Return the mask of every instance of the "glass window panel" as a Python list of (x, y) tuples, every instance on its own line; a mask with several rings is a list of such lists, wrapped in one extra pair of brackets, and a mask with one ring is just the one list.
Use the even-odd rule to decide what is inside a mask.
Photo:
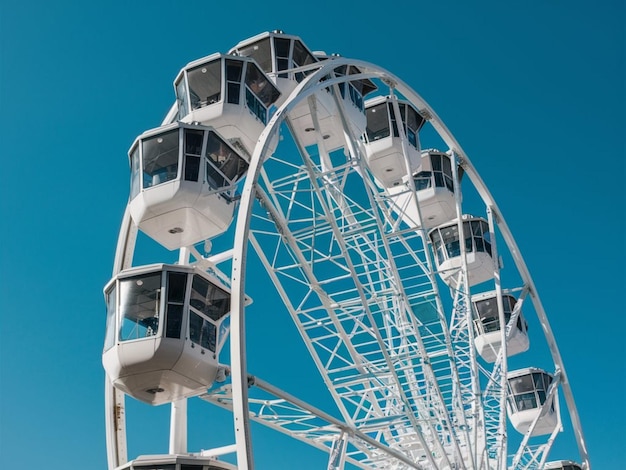
[(420, 130), (424, 122), (424, 118), (420, 115), (417, 112), (412, 106), (408, 106), (408, 110), (407, 127), (412, 130), (416, 133)]
[(278, 66), (278, 71), (285, 70), (289, 68), (288, 60), (290, 55), (290, 40), (283, 38), (274, 38), (275, 51), (277, 59), (282, 59)]
[(193, 308), (206, 315), (210, 318), (217, 321), (230, 311), (230, 295), (226, 292), (200, 276), (195, 275), (192, 284), (192, 290), (190, 303)]
[(177, 178), (178, 166), (179, 140), (179, 130), (175, 129), (165, 133), (151, 137), (142, 140), (143, 174), (143, 187), (148, 188)]
[(390, 130), (386, 103), (382, 103), (366, 110), (367, 122), (366, 130), (368, 141), (373, 141), (390, 136)]
[(231, 60), (225, 60), (226, 66), (226, 73), (227, 81), (236, 82), (241, 82), (242, 76), (243, 62), (241, 62), (241, 59), (237, 60)]
[(188, 97), (185, 77), (183, 76), (180, 81), (176, 85), (176, 94), (178, 106), (178, 118), (179, 120), (185, 117), (189, 112), (189, 101)]
[(388, 103), (388, 110), (394, 137), (398, 137), (399, 133), (396, 121), (395, 113), (393, 108), (392, 103)]
[(538, 405), (542, 405), (545, 403), (546, 399), (546, 392), (542, 390), (537, 390), (538, 404)]
[(484, 243), (482, 238), (474, 238), (474, 246), (477, 252), (485, 252), (485, 248)]
[(121, 319), (120, 340), (124, 341), (156, 335), (158, 330), (160, 311), (161, 277), (161, 272), (152, 274), (125, 279), (120, 281), (120, 310), (119, 314)]
[(166, 331), (165, 336), (171, 338), (180, 338), (183, 316), (183, 311), (186, 287), (187, 273), (182, 273), (168, 272), (167, 297)]
[(201, 316), (197, 314), (190, 310), (189, 319), (189, 339), (196, 344), (200, 344), (200, 340), (202, 332), (202, 327), (204, 320)]
[(513, 393), (517, 394), (534, 391), (534, 385), (531, 374), (527, 374), (522, 376), (509, 379), (509, 383), (513, 391)]
[(114, 284), (111, 289), (106, 294), (106, 325), (104, 347), (104, 351), (106, 351), (112, 347), (115, 343), (116, 334), (116, 329), (115, 325), (117, 292)]
[(435, 154), (431, 155), (430, 154), (431, 163), (433, 171), (437, 171), (441, 172), (442, 170), (442, 164), (441, 159), (442, 159), (441, 155)]
[(200, 157), (192, 156), (188, 155), (185, 160), (185, 174), (184, 179), (187, 181), (192, 181), (197, 182), (199, 174), (200, 166), (200, 161), (201, 161)]
[(257, 63), (266, 73), (272, 71), (272, 60), (270, 42), (270, 38), (268, 37), (247, 46), (238, 51), (239, 55), (246, 57), (252, 57)]
[(181, 304), (168, 304), (167, 308), (166, 327), (166, 331), (165, 336), (169, 338), (180, 338), (182, 324), (183, 310), (184, 306)]
[(295, 67), (299, 67), (311, 64), (317, 62), (315, 58), (299, 40), (295, 40), (293, 48), (293, 59)]
[(198, 181), (200, 167), (202, 147), (203, 142), (204, 132), (200, 130), (185, 129), (185, 148), (186, 156), (185, 160), (184, 177), (185, 181)]
[(140, 166), (139, 147), (138, 145), (133, 148), (130, 159), (131, 167), (131, 179), (130, 198), (132, 199), (138, 195), (140, 190)]
[(184, 302), (187, 273), (168, 272), (168, 302), (173, 302), (182, 303)]
[(246, 84), (253, 94), (262, 102), (265, 107), (267, 107), (276, 102), (280, 95), (279, 90), (274, 86), (255, 64), (248, 64), (246, 71), (246, 76), (245, 80)]
[(441, 172), (436, 171), (434, 174), (435, 184), (436, 187), (445, 187), (445, 184), (443, 176)]
[(202, 148), (204, 133), (205, 132), (201, 130), (191, 129), (185, 129), (185, 153), (200, 156), (202, 153)]
[(451, 162), (449, 158), (447, 156), (443, 157), (442, 155), (443, 170), (444, 173), (451, 178), (452, 176)]
[(187, 72), (188, 85), (192, 110), (196, 109), (221, 101), (221, 60), (218, 59), (212, 62), (195, 67)]
[(417, 135), (413, 130), (409, 129), (407, 129), (407, 138), (409, 142), (409, 144), (413, 146), (415, 148), (417, 148)]
[(190, 340), (204, 348), (215, 352), (216, 338), (216, 326), (203, 317), (192, 311), (191, 310), (189, 320), (189, 334)]
[(517, 406), (517, 410), (522, 411), (537, 408), (536, 398), (534, 393), (524, 393), (526, 394), (516, 395), (515, 399)]
[(425, 189), (431, 187), (431, 181), (432, 173), (427, 171), (422, 171), (414, 176), (414, 181), (415, 187), (417, 191)]
[(220, 138), (214, 133), (210, 131), (207, 146), (207, 159), (209, 164), (207, 166), (207, 179), (210, 185), (214, 188), (227, 187), (244, 175), (248, 168), (248, 163)]
[(231, 104), (239, 104), (240, 100), (240, 92), (241, 88), (239, 83), (235, 83), (229, 82), (227, 85), (227, 102)]

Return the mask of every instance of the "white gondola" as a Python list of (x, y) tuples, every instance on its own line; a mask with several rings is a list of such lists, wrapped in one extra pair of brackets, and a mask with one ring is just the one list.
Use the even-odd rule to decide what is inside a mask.
[[(260, 34), (237, 44), (229, 53), (244, 57), (252, 57), (273, 80), (282, 94), (276, 105), (279, 106), (285, 102), (293, 91), (309, 72), (291, 71), (294, 69), (316, 63), (330, 58), (323, 54), (313, 54), (298, 36), (285, 34), (281, 31), (273, 31)], [(314, 94), (316, 115), (319, 126), (315, 125), (308, 100), (301, 101), (289, 114), (289, 120), (298, 139), (304, 147), (316, 144), (321, 140), (326, 151), (332, 151), (345, 146), (345, 138), (332, 90), (325, 88)], [(364, 111), (364, 96), (377, 88), (370, 80), (354, 80), (338, 86), (346, 117), (354, 136), (359, 136), (364, 132), (366, 123)], [(337, 68), (333, 73), (337, 76), (350, 75), (361, 73), (354, 65), (348, 68), (344, 65)]]
[[(486, 362), (495, 362), (501, 347), (501, 330), (497, 302), (497, 296), (495, 291), (491, 291), (472, 296), (472, 303), (475, 314), (474, 324), (476, 334), (474, 340), (477, 351)], [(527, 332), (527, 323), (520, 312), (514, 325), (511, 326), (507, 341), (507, 357), (527, 351), (529, 347), (529, 340)], [(503, 294), (502, 298), (505, 321), (508, 323), (515, 309), (516, 303), (516, 298), (509, 294)]]
[(206, 457), (199, 455), (178, 455), (170, 454), (168, 455), (153, 455), (141, 456), (115, 469), (116, 470), (237, 470), (236, 466), (226, 462), (220, 461), (213, 457)]
[[(425, 121), (415, 108), (407, 102), (398, 99), (398, 106), (400, 110), (400, 117), (395, 115), (392, 97), (382, 96), (366, 101), (366, 110), (367, 126), (364, 134), (365, 146), (365, 155), (369, 169), (382, 187), (389, 188), (400, 187), (407, 172), (403, 147), (406, 149), (410, 168), (410, 175), (418, 171), (421, 165), (421, 158), (418, 133)], [(399, 134), (398, 121), (400, 121), (405, 137), (404, 144)]]
[(240, 145), (248, 156), (253, 153), (257, 140), (276, 108), (275, 104), (281, 94), (272, 82), (252, 59), (218, 54), (213, 55), (191, 62), (180, 71), (174, 82), (178, 106), (178, 120), (188, 123), (198, 123), (215, 128), (219, 133), (241, 151)]
[[(417, 201), (419, 205), (419, 214), (408, 184), (394, 186), (388, 189), (389, 193), (393, 195), (394, 209), (410, 227), (415, 228), (422, 227), (428, 229), (438, 226), (456, 217), (456, 208), (453, 177), (452, 171), (453, 165), (451, 157), (446, 153), (433, 149), (421, 152), (421, 168), (419, 172), (413, 172), (413, 178)], [(462, 168), (458, 166), (458, 181), (461, 181), (463, 174)]]
[(578, 463), (568, 460), (561, 460), (559, 461), (555, 461), (546, 463), (543, 470), (582, 470), (582, 467)]
[(248, 163), (239, 153), (212, 129), (204, 126), (176, 123), (171, 125), (149, 131), (137, 138), (130, 151), (131, 179), (130, 212), (134, 222), (143, 232), (170, 250), (190, 245), (222, 233), (228, 229), (234, 217), (236, 184), (247, 171)]
[[(494, 263), (491, 253), (491, 243), (488, 223), (485, 219), (463, 214), (463, 227), (469, 284), (471, 286), (484, 282), (494, 277)], [(430, 230), (429, 235), (435, 255), (435, 260), (439, 274), (443, 281), (452, 286), (456, 285), (456, 280), (463, 263), (460, 246), (457, 219)]]
[(556, 391), (550, 403), (546, 403), (549, 387), (553, 380), (553, 376), (538, 368), (528, 368), (520, 370), (512, 371), (507, 374), (508, 388), (507, 406), (509, 419), (516, 430), (524, 435), (528, 432), (533, 422), (537, 420), (536, 426), (530, 435), (534, 436), (549, 434), (559, 425), (558, 406), (558, 398)]
[(169, 402), (201, 393), (215, 381), (223, 371), (218, 364), (218, 357), (229, 333), (230, 292), (216, 280), (204, 272), (191, 266), (157, 264), (123, 270), (109, 282), (104, 290), (107, 307), (107, 324), (103, 358), (103, 365), (114, 386), (141, 401), (155, 405)]

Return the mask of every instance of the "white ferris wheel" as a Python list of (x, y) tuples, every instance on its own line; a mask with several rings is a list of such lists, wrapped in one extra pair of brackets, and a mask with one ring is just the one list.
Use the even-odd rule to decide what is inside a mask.
[[(131, 174), (130, 198), (121, 227), (111, 281), (106, 285), (107, 324), (103, 361), (107, 376), (105, 397), (109, 469), (253, 469), (255, 464), (249, 421), (255, 421), (328, 452), (328, 469), (590, 469), (581, 425), (566, 371), (537, 290), (512, 235), (491, 194), (457, 141), (427, 103), (401, 79), (372, 63), (311, 51), (298, 37), (274, 30), (242, 41), (225, 54), (217, 53), (187, 64), (174, 80), (176, 100), (161, 126), (140, 134), (129, 151)], [(283, 302), (282, 315), (294, 322), (339, 412), (328, 413), (255, 376), (246, 363), (245, 312), (256, 307), (246, 293), (247, 258), (255, 254), (265, 271), (253, 276), (270, 280)], [(128, 457), (125, 412), (126, 395), (146, 403), (171, 406), (168, 454)], [(187, 449), (187, 400), (193, 397), (232, 411), (235, 441), (229, 446), (196, 452)], [(132, 265), (139, 231), (179, 255), (176, 264)], [(575, 441), (579, 455), (566, 456), (550, 454), (559, 438)], [(523, 359), (529, 348), (544, 348), (546, 356), (539, 365)], [(220, 458), (227, 453), (236, 454), (236, 467)], [(227, 348), (231, 363), (219, 362)]]

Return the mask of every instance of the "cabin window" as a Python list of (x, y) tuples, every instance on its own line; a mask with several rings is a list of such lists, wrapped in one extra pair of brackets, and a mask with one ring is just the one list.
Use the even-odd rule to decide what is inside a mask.
[(185, 145), (184, 143), (185, 153), (185, 162), (184, 177), (185, 181), (192, 181), (197, 182), (199, 175), (202, 151), (203, 140), (205, 131), (192, 129), (185, 129), (184, 133)]
[(240, 100), (241, 83), (243, 64), (241, 61), (230, 60), (226, 60), (226, 70), (227, 92), (227, 102), (233, 104), (239, 104)]
[(192, 284), (192, 290), (190, 303), (193, 308), (215, 321), (219, 320), (224, 316), (230, 312), (230, 295), (226, 292), (202, 277), (195, 275)]
[(387, 137), (389, 137), (390, 133), (389, 122), (386, 103), (382, 103), (366, 110), (367, 118), (367, 123), (366, 132), (368, 141), (371, 142)]
[(268, 37), (242, 48), (237, 51), (240, 56), (253, 58), (263, 71), (267, 73), (272, 72), (272, 58), (270, 42), (270, 38)]
[(140, 169), (141, 167), (140, 162), (139, 147), (138, 145), (133, 148), (130, 159), (131, 173), (131, 179), (130, 198), (132, 199), (138, 195), (140, 190)]
[(445, 188), (452, 192), (454, 191), (451, 163), (449, 158), (447, 155), (435, 154), (430, 154), (431, 166), (433, 171), (435, 182), (435, 186)]
[(184, 305), (187, 277), (187, 273), (168, 272), (167, 283), (167, 305), (166, 328), (165, 336), (169, 338), (180, 338)]
[(278, 99), (280, 93), (254, 64), (249, 64), (246, 71), (246, 104), (249, 110), (265, 125), (268, 117), (267, 108)]
[(116, 331), (115, 324), (117, 297), (115, 283), (106, 294), (106, 307), (107, 311), (105, 336), (104, 347), (104, 351), (106, 351), (115, 345), (115, 333)]
[[(458, 232), (458, 225), (454, 225), (434, 230), (429, 234), (434, 247), (439, 264), (448, 259), (461, 256)], [(489, 238), (490, 237), (488, 224), (483, 220), (472, 220), (463, 222), (464, 239), (466, 252), (486, 252), (491, 256), (491, 244)]]
[(242, 176), (247, 171), (248, 163), (242, 158), (214, 133), (210, 131), (208, 139), (206, 154), (207, 161), (206, 170), (207, 181), (212, 188), (217, 189), (229, 186)]
[[(295, 40), (293, 46), (293, 67), (295, 68), (300, 67), (311, 64), (317, 62), (317, 61), (314, 57), (299, 40)], [(301, 82), (304, 78), (310, 71), (308, 72), (296, 72), (294, 77), (297, 82)]]
[[(466, 246), (468, 251), (472, 251), (474, 249), (478, 252), (486, 252), (491, 256), (491, 248), (489, 228), (487, 222), (480, 220), (473, 220), (468, 222), (464, 222), (464, 232), (466, 239)], [(469, 224), (471, 224), (471, 239), (470, 237)]]
[(193, 343), (197, 344), (203, 348), (215, 352), (216, 346), (216, 326), (203, 316), (198, 314), (193, 311), (190, 311), (189, 320), (189, 338)]
[(431, 187), (432, 172), (427, 171), (423, 171), (414, 175), (414, 183), (416, 191), (427, 189)]
[(246, 76), (245, 81), (248, 88), (261, 102), (266, 108), (277, 101), (280, 95), (279, 90), (274, 86), (254, 63), (249, 63), (246, 70)]
[(176, 85), (176, 93), (178, 109), (178, 120), (184, 118), (189, 112), (189, 107), (188, 96), (186, 87), (186, 83), (184, 75)]
[(221, 99), (221, 60), (215, 60), (215, 61), (195, 67), (187, 71), (187, 77), (190, 99), (191, 110), (196, 109), (219, 102)]
[[(398, 130), (396, 118), (394, 110), (392, 103), (388, 102), (388, 109), (389, 117), (393, 131), (393, 136), (395, 137), (399, 137), (399, 130)], [(400, 106), (400, 109), (402, 109), (402, 106)]]
[(142, 140), (143, 183), (143, 189), (148, 188), (177, 178), (178, 166), (179, 131), (176, 129), (151, 137)]
[[(289, 69), (289, 65), (290, 49), (291, 42), (289, 39), (281, 38), (274, 38), (274, 43), (276, 59), (276, 71), (281, 71)], [(281, 78), (288, 78), (288, 73), (283, 73), (278, 75)]]
[[(479, 328), (479, 332), (486, 333), (498, 331), (500, 330), (499, 315), (496, 296), (474, 302), (474, 304), (479, 320), (478, 324)], [(515, 298), (509, 295), (504, 295), (502, 298), (504, 310), (505, 323), (509, 321), (516, 302)], [(517, 325), (518, 329), (522, 330), (520, 317), (518, 317)]]
[(512, 408), (517, 411), (522, 411), (540, 407), (545, 403), (547, 395), (548, 388), (552, 381), (552, 377), (546, 373), (540, 372), (534, 372), (518, 377), (508, 379), (509, 387), (509, 402)]
[(119, 341), (124, 341), (148, 337), (156, 335), (158, 331), (160, 314), (161, 276), (161, 272), (121, 280), (119, 284), (119, 298), (121, 323)]

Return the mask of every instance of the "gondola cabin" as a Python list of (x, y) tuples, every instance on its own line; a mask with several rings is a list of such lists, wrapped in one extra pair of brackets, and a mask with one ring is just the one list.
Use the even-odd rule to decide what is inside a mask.
[(550, 403), (546, 403), (550, 385), (553, 380), (553, 376), (540, 369), (534, 368), (528, 368), (507, 373), (508, 389), (507, 407), (509, 418), (514, 428), (522, 434), (526, 434), (536, 418), (537, 422), (531, 434), (532, 436), (550, 434), (559, 425), (558, 406), (558, 399), (556, 392)]
[(206, 457), (199, 455), (180, 455), (171, 454), (167, 455), (159, 455), (141, 456), (123, 465), (116, 468), (115, 470), (237, 470), (236, 466), (226, 462), (220, 461), (213, 457)]
[[(467, 263), (468, 281), (470, 286), (476, 285), (493, 278), (494, 274), (494, 263), (491, 253), (491, 239), (488, 224), (486, 220), (468, 215), (463, 215), (462, 222)], [(440, 277), (450, 286), (455, 286), (463, 263), (457, 219), (430, 230), (429, 236), (435, 255), (435, 260)]]
[[(472, 296), (472, 305), (474, 310), (475, 344), (478, 353), (486, 362), (495, 362), (501, 347), (501, 330), (496, 292), (492, 291)], [(511, 327), (507, 339), (507, 356), (512, 356), (528, 350), (529, 346), (529, 340), (527, 332), (527, 324), (520, 311), (515, 322)], [(502, 294), (504, 319), (508, 323), (514, 313), (517, 314), (516, 305), (517, 301), (515, 297), (509, 294)]]
[[(415, 203), (415, 199), (409, 190), (409, 186), (405, 184), (399, 185), (388, 189), (394, 202), (394, 209), (410, 227), (422, 227), (428, 229), (438, 226), (456, 217), (456, 205), (454, 191), (454, 181), (452, 172), (454, 165), (451, 157), (446, 153), (433, 149), (421, 152), (421, 170), (413, 174), (414, 185), (416, 192), (416, 198), (419, 205), (419, 215)], [(462, 167), (458, 167), (457, 171), (459, 183), (463, 175)]]
[(215, 381), (219, 371), (218, 358), (229, 332), (230, 292), (218, 281), (199, 269), (190, 266), (159, 264), (132, 268), (122, 271), (109, 282), (104, 290), (107, 309), (106, 335), (103, 356), (103, 365), (113, 385), (127, 394), (141, 401), (155, 405), (166, 403), (203, 392)]
[[(400, 100), (396, 101), (401, 115), (397, 117), (394, 105), (395, 98), (389, 96), (385, 97), (381, 96), (366, 101), (366, 114), (367, 124), (366, 131), (363, 136), (365, 143), (365, 155), (368, 167), (380, 185), (386, 188), (392, 188), (400, 186), (406, 179), (407, 175), (419, 170), (422, 161), (420, 150), (418, 132), (424, 123), (424, 119), (410, 103)], [(403, 128), (405, 139), (401, 138), (399, 128)], [(409, 166), (408, 170), (404, 152), (406, 148)]]
[(272, 82), (252, 59), (218, 54), (212, 55), (192, 62), (180, 71), (174, 83), (178, 107), (178, 120), (188, 123), (198, 123), (215, 128), (219, 134), (236, 147), (242, 146), (248, 156), (252, 155), (258, 139), (276, 108), (275, 104), (279, 98), (280, 92)]
[(543, 470), (582, 470), (582, 467), (578, 464), (572, 461), (568, 460), (561, 460), (559, 461), (555, 461), (546, 463)]
[[(313, 69), (299, 71), (293, 70), (314, 64), (323, 60), (333, 60), (325, 55), (312, 53), (299, 37), (285, 34), (281, 31), (266, 32), (241, 42), (229, 52), (238, 56), (253, 58), (274, 81), (281, 93), (277, 106), (282, 105), (296, 88)], [(298, 140), (305, 147), (322, 143), (327, 152), (346, 146), (343, 128), (334, 96), (335, 90), (332, 86), (318, 90), (312, 97), (303, 99), (289, 112), (289, 121)], [(346, 119), (354, 136), (359, 137), (365, 130), (364, 96), (377, 88), (370, 80), (358, 79), (338, 84), (339, 96), (346, 114)], [(361, 72), (356, 67), (343, 65), (336, 68), (333, 72), (335, 76), (353, 75)], [(310, 102), (314, 100), (314, 113)]]
[(129, 152), (131, 171), (130, 213), (135, 224), (146, 234), (170, 250), (193, 244), (220, 234), (227, 230), (233, 219), (236, 205), (234, 201), (237, 183), (247, 171), (248, 163), (236, 149), (211, 128), (197, 125), (177, 123), (149, 131), (138, 137)]

